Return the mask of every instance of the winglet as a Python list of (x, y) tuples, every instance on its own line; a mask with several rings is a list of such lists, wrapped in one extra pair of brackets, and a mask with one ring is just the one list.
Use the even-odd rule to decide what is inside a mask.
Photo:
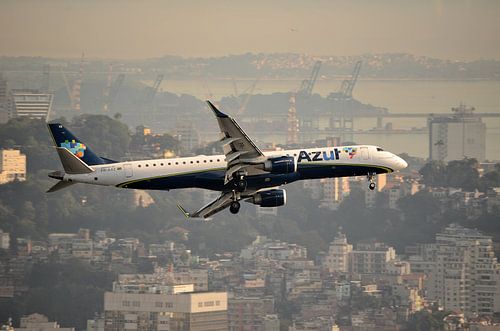
[(225, 114), (220, 111), (208, 100), (206, 101), (211, 109), (217, 117), (222, 118), (228, 118), (228, 115)]
[(178, 209), (183, 213), (186, 218), (190, 218), (190, 216), (189, 212), (188, 212), (179, 204), (177, 204)]

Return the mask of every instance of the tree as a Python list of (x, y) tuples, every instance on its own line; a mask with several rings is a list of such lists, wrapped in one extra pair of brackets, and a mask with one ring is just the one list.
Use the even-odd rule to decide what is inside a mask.
[(466, 158), (462, 160), (455, 160), (449, 162), (446, 169), (447, 177), (447, 186), (461, 188), (466, 191), (473, 191), (478, 188), (478, 184), (479, 174), (477, 169), (478, 163), (476, 159), (470, 158)]
[(442, 314), (437, 313), (433, 314), (427, 311), (418, 311), (410, 317), (404, 329), (406, 331), (436, 331), (445, 329), (445, 324), (443, 321)]
[(419, 172), (422, 176), (422, 181), (425, 185), (437, 187), (442, 186), (446, 186), (446, 164), (441, 161), (430, 161), (421, 168)]
[(480, 191), (485, 192), (490, 188), (495, 187), (500, 187), (500, 163), (497, 163), (492, 171), (486, 173), (479, 179), (478, 184)]
[(96, 115), (84, 114), (73, 119), (70, 129), (80, 139), (88, 146), (98, 154), (113, 159), (119, 159), (125, 156), (128, 151), (129, 144), (131, 139), (128, 127), (127, 125), (121, 122), (104, 115)]

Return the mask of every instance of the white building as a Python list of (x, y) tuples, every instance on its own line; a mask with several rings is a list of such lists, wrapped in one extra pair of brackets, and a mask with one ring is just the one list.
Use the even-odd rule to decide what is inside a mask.
[(458, 107), (452, 108), (453, 114), (448, 116), (431, 117), (428, 119), (429, 137), (429, 159), (445, 161), (458, 160), (465, 158), (474, 158), (481, 162), (485, 160), (486, 125), (482, 122), (481, 118), (473, 116), (474, 108), (468, 108), (462, 104)]
[(45, 331), (57, 329), (59, 331), (74, 331), (74, 328), (61, 328), (57, 322), (50, 322), (46, 316), (39, 314), (35, 313), (30, 315), (21, 317), (20, 322), (20, 328), (16, 328), (16, 330), (27, 331)]
[(0, 229), (0, 249), (9, 249), (10, 247), (10, 237), (9, 233), (2, 232), (4, 231)]
[(396, 256), (395, 249), (382, 243), (372, 243), (368, 244), (358, 244), (355, 250), (352, 251), (351, 256), (351, 272), (355, 274), (379, 274), (386, 273), (388, 263), (395, 260)]
[(354, 247), (350, 244), (348, 244), (345, 234), (339, 232), (337, 236), (331, 244), (330, 244), (328, 253), (325, 257), (323, 262), (323, 266), (328, 272), (345, 273), (349, 272), (350, 256)]
[(37, 90), (12, 90), (10, 98), (10, 117), (24, 117), (46, 119), (49, 117), (53, 101), (53, 94), (41, 93)]
[(106, 292), (104, 296), (104, 315), (106, 331), (130, 330), (163, 330), (167, 331), (184, 330), (228, 330), (227, 307), (227, 292), (211, 292), (189, 293), (183, 292), (176, 294), (168, 294), (176, 291), (163, 291), (161, 286), (144, 286), (133, 290), (126, 287), (115, 287), (115, 292)]
[(485, 315), (491, 315), (500, 311), (500, 268), (494, 253), (492, 237), (481, 234), (479, 231), (452, 224), (442, 232), (437, 234), (434, 254), (427, 254), (427, 258), (413, 258), (412, 267), (420, 268), (427, 273), (428, 277), (426, 281), (427, 299), (438, 302), (447, 310), (461, 311), (470, 316), (474, 314)]

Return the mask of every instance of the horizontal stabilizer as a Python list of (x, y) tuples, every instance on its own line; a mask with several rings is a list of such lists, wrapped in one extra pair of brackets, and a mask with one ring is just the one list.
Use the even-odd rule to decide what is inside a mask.
[(95, 171), (88, 166), (88, 165), (75, 155), (66, 148), (60, 147), (56, 147), (57, 151), (64, 169), (67, 174), (82, 174), (91, 173)]
[(47, 189), (47, 193), (49, 193), (57, 191), (63, 189), (72, 185), (76, 183), (73, 182), (63, 181), (59, 181), (48, 190)]

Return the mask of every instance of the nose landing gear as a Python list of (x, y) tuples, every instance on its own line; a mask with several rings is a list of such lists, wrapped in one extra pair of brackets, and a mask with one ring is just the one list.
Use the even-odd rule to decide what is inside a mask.
[(374, 181), (374, 176), (375, 178), (376, 173), (369, 173), (368, 172), (367, 177), (369, 181), (369, 186), (368, 186), (370, 190), (374, 190), (376, 187), (376, 185)]

